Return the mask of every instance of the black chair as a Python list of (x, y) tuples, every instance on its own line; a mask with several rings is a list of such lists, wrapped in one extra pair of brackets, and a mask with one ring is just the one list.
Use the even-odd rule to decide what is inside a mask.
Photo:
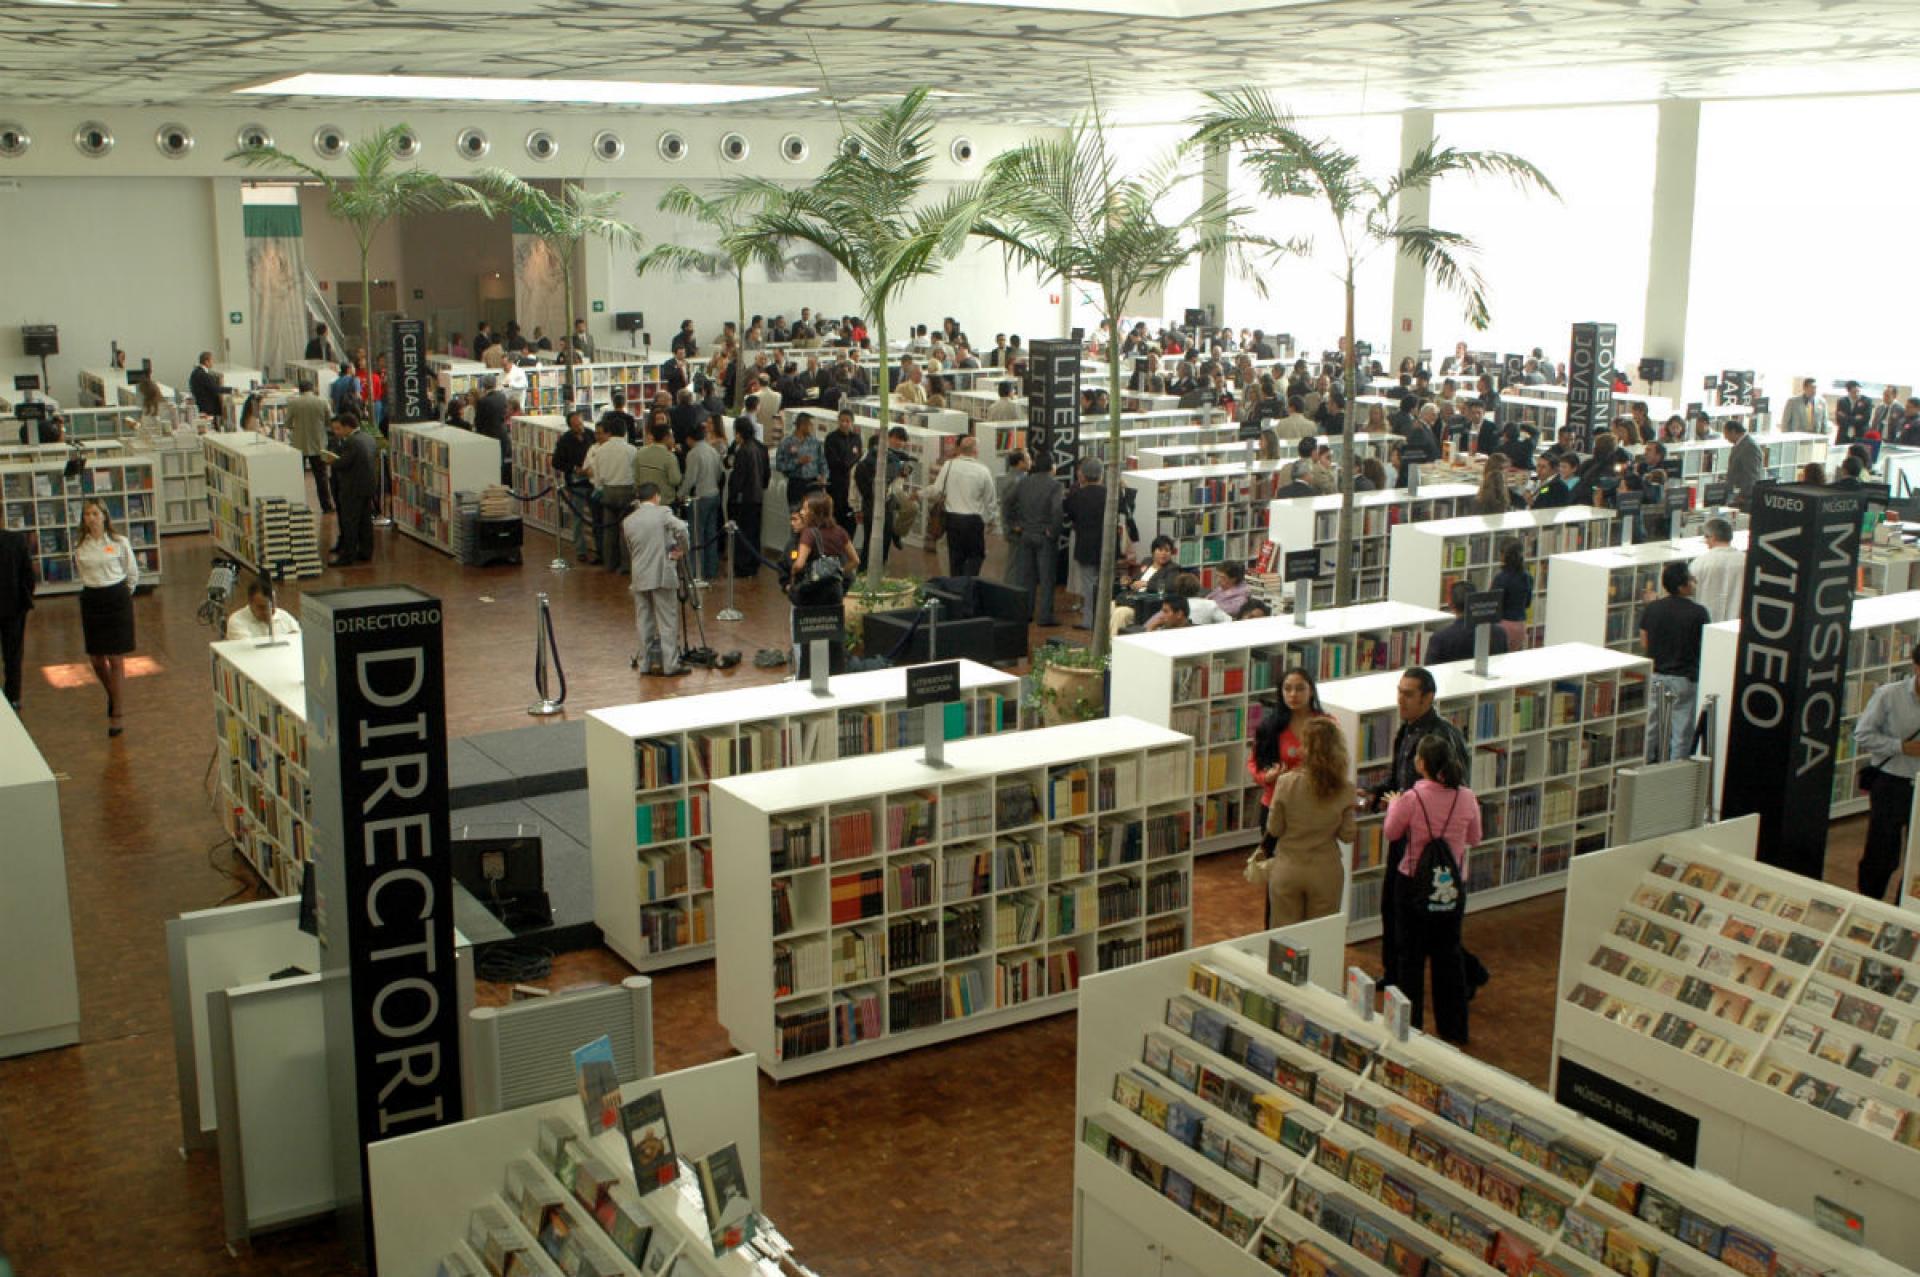
[(991, 656), (983, 659), (992, 664), (1015, 664), (1029, 656), (1030, 600), (1026, 591), (1000, 582), (974, 577), (943, 577), (930, 580), (926, 586), (927, 597), (941, 601), (943, 630), (947, 621), (988, 621), (991, 626)]
[(933, 650), (934, 644), (925, 608), (907, 608), (866, 614), (864, 621), (864, 650), (868, 655), (890, 657), (894, 665), (918, 664), (933, 660), (967, 659), (986, 664), (996, 663), (994, 622), (987, 618), (949, 620), (944, 612), (937, 628), (937, 653)]

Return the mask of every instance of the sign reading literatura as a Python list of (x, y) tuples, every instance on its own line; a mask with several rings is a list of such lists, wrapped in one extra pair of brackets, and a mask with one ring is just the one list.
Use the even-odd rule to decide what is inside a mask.
[(1863, 507), (1862, 494), (1813, 486), (1763, 485), (1754, 494), (1735, 669), (1722, 796), (1722, 818), (1759, 814), (1759, 860), (1817, 878), (1823, 871), (1839, 723), (1843, 707), (1850, 617)]
[(407, 585), (312, 592), (303, 601), (310, 774), (319, 841), (317, 892), (336, 1192), (349, 1241), (371, 1248), (365, 1154), (368, 1143), (462, 1119), (459, 1011), (455, 972), (441, 607), (437, 600)]
[(1079, 410), (1081, 352), (1078, 343), (1068, 339), (1043, 339), (1030, 342), (1025, 389), (1029, 410), (1028, 445), (1034, 460), (1049, 456), (1056, 476), (1069, 476), (1079, 460), (1080, 415)]

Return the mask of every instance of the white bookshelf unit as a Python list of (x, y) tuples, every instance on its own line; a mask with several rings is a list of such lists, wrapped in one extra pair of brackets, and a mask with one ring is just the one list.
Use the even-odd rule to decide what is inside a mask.
[(216, 547), (258, 570), (272, 566), (275, 547), (269, 546), (268, 528), (263, 521), (262, 502), (284, 501), (289, 511), (308, 511), (304, 456), (293, 447), (259, 434), (215, 431), (202, 435), (208, 523)]
[[(1398, 524), (1454, 518), (1467, 508), (1477, 489), (1464, 483), (1423, 485), (1417, 498), (1409, 498), (1404, 488), (1355, 494), (1353, 530), (1354, 603), (1366, 603), (1387, 598), (1389, 535)], [(1335, 596), (1333, 570), (1338, 544), (1338, 519), (1342, 498), (1337, 494), (1271, 500), (1267, 510), (1267, 539), (1275, 543), (1281, 552), (1317, 546), (1321, 552), (1324, 579), (1314, 585), (1314, 605), (1331, 605)]]
[(141, 588), (163, 582), (156, 459), (153, 454), (126, 451), (116, 444), (90, 445), (85, 451), (83, 468), (75, 475), (65, 473), (70, 451), (58, 445), (10, 450), (0, 462), (0, 505), (7, 528), (26, 533), (42, 595), (76, 593), (81, 588), (71, 560), (86, 501), (99, 500), (112, 519), (117, 531), (127, 537), (139, 564)]
[(1266, 539), (1261, 516), (1292, 462), (1257, 461), (1245, 463), (1127, 471), (1121, 476), (1126, 487), (1136, 495), (1134, 516), (1144, 543), (1160, 534), (1175, 540), (1175, 562), (1197, 573), (1206, 589), (1218, 585), (1215, 569), (1229, 561), (1250, 564)]
[[(1638, 618), (1644, 607), (1664, 594), (1661, 579), (1666, 564), (1677, 561), (1690, 563), (1708, 550), (1703, 537), (1684, 537), (1676, 541), (1658, 540), (1632, 545), (1566, 553), (1555, 556), (1551, 569), (1557, 588), (1546, 608), (1544, 640), (1548, 644), (1580, 642), (1605, 646), (1621, 652), (1634, 652), (1638, 643)], [(1734, 546), (1744, 551), (1748, 544), (1746, 531), (1734, 533)]]
[(763, 1072), (782, 1080), (1072, 1009), (1080, 976), (1184, 949), (1191, 943), (1190, 742), (1185, 736), (1128, 718), (1109, 718), (948, 745), (944, 770), (929, 769), (918, 750), (718, 780), (712, 785), (716, 842), (740, 852), (716, 858), (719, 1018), (736, 1048), (758, 1055)]
[[(1910, 1268), (1920, 1264), (1920, 1054), (1915, 1035), (1915, 951), (1920, 942), (1920, 916), (1754, 860), (1757, 816), (1621, 847), (1575, 861), (1568, 890), (1555, 1021), (1555, 1069), (1580, 1064), (1685, 1111), (1699, 1121), (1697, 1165), (1804, 1218), (1850, 1215), (1860, 1222), (1859, 1239)], [(1813, 1270), (1849, 1274), (1875, 1271), (1873, 1254), (1853, 1248), (1836, 1265)]]
[[(513, 489), (517, 492), (532, 493), (552, 488), (535, 500), (520, 503), (524, 524), (541, 531), (571, 536), (576, 518), (558, 495), (558, 477), (551, 466), (554, 448), (567, 430), (564, 415), (541, 415), (516, 416), (510, 423)], [(587, 437), (593, 437), (590, 425)]]
[(0, 1059), (70, 1045), (80, 1041), (80, 1016), (66, 860), (57, 779), (12, 707), (0, 697), (0, 757), (7, 761), (0, 773), (0, 824), (7, 830), (3, 857), (8, 887), (0, 897), (0, 961), (21, 975), (11, 981), (7, 996), (0, 1000)]
[(477, 494), (500, 482), (501, 449), (498, 441), (466, 429), (431, 423), (395, 424), (390, 434), (391, 499), (389, 512), (395, 528), (447, 554), (455, 555), (454, 534), (458, 521), (455, 494)]
[[(913, 457), (915, 464), (905, 477), (908, 487), (920, 498), (923, 517), (913, 530), (900, 538), (905, 544), (918, 548), (926, 548), (924, 516), (925, 507), (924, 490), (934, 479), (940, 466), (957, 454), (960, 434), (913, 424), (899, 425), (908, 435), (905, 451)], [(856, 418), (854, 423), (860, 437), (863, 454), (880, 428), (876, 419)], [(798, 410), (782, 410), (790, 429), (792, 418)], [(814, 416), (817, 438), (822, 416), (816, 412)], [(779, 538), (783, 545), (788, 534), (783, 532)]]
[[(1612, 1271), (1647, 1274), (1782, 1273), (1891, 1277), (1902, 1268), (1712, 1175), (1668, 1159), (1505, 1073), (1415, 1030), (1403, 1041), (1319, 984), (1320, 948), (1291, 928), (1276, 934), (1313, 955), (1314, 982), (1295, 985), (1274, 976), (1247, 937), (1090, 980), (1083, 993), (1076, 1080), (1075, 1277), (1254, 1277), (1275, 1272), (1299, 1274), (1593, 1277)], [(1695, 1245), (1730, 1238), (1738, 1248), (1765, 1247), (1761, 1267), (1724, 1267)], [(1778, 1268), (1775, 1255), (1806, 1265)]]
[(278, 895), (299, 894), (303, 869), (312, 854), (311, 796), (307, 760), (304, 679), (301, 640), (296, 636), (277, 646), (261, 646), (254, 640), (229, 640), (211, 644), (214, 722), (222, 824), (264, 885)]
[[(1484, 838), (1467, 854), (1468, 911), (1490, 908), (1562, 888), (1571, 858), (1606, 845), (1611, 831), (1614, 776), (1619, 765), (1637, 765), (1644, 760), (1651, 666), (1646, 659), (1578, 643), (1492, 656), (1487, 679), (1475, 676), (1471, 660), (1430, 667), (1437, 685), (1435, 710), (1461, 731), (1469, 748), (1467, 784), (1480, 802)], [(1347, 735), (1361, 789), (1381, 784), (1391, 773), (1399, 671), (1392, 671), (1346, 679), (1321, 687), (1321, 701)], [(1351, 939), (1378, 936), (1385, 844), (1382, 813), (1362, 814), (1349, 862)]]
[[(647, 971), (702, 961), (714, 957), (714, 842), (709, 781), (761, 769), (855, 757), (920, 742), (922, 715), (906, 710), (904, 668), (839, 675), (829, 680), (830, 696), (816, 697), (805, 682), (786, 682), (592, 711), (586, 725), (595, 915), (605, 943), (637, 969)], [(963, 699), (948, 711), (948, 738), (1013, 732), (1018, 727), (1018, 678), (975, 662), (960, 662)]]
[(1898, 594), (1920, 586), (1920, 551), (1901, 542), (1890, 544), (1868, 544), (1863, 542), (1860, 550), (1855, 597)]
[[(658, 1277), (815, 1277), (764, 1213), (756, 1077), (752, 1057), (736, 1057), (620, 1085), (621, 1103), (657, 1090), (664, 1104), (679, 1163), (677, 1180), (642, 1194), (634, 1179), (632, 1158), (618, 1126), (591, 1136), (582, 1123), (582, 1102), (572, 1095), (375, 1143), (367, 1150), (373, 1241), (382, 1272), (463, 1277), (509, 1272), (525, 1277), (561, 1277), (562, 1273)], [(746, 1245), (715, 1257), (690, 1159), (704, 1155), (734, 1145), (756, 1217)], [(497, 1237), (493, 1268), (484, 1261), (488, 1236)], [(787, 1268), (770, 1257), (785, 1254)]]
[(159, 531), (163, 534), (201, 532), (209, 529), (209, 494), (203, 445), (197, 433), (182, 431), (159, 436), (154, 446), (146, 450), (156, 459), (159, 479)]
[[(641, 418), (656, 391), (662, 388), (658, 360), (646, 363), (637, 358), (574, 365), (575, 391), (574, 406), (584, 411), (590, 424), (611, 408), (611, 394), (617, 390), (623, 393), (628, 411)], [(536, 415), (562, 414), (567, 411), (566, 389), (567, 367), (557, 364), (546, 364), (525, 369), (528, 386), (520, 395), (523, 411)]]
[(1518, 540), (1534, 583), (1533, 601), (1527, 618), (1529, 645), (1541, 643), (1545, 624), (1551, 560), (1561, 554), (1616, 545), (1620, 527), (1612, 511), (1579, 506), (1493, 515), (1470, 515), (1393, 526), (1389, 548), (1388, 597), (1397, 601), (1444, 608), (1453, 583), (1464, 578), (1477, 590), (1487, 590), (1501, 565), (1502, 546)]
[[(1852, 605), (1848, 635), (1849, 648), (1836, 747), (1830, 814), (1834, 819), (1868, 810), (1868, 799), (1858, 787), (1858, 772), (1864, 760), (1854, 752), (1853, 729), (1875, 690), (1912, 674), (1912, 652), (1920, 634), (1920, 590), (1890, 595), (1856, 599)], [(1720, 712), (1716, 717), (1713, 790), (1716, 812), (1724, 772), (1741, 621), (1729, 621), (1707, 626), (1702, 634), (1699, 692), (1702, 707), (1708, 695), (1719, 695)]]
[(1398, 670), (1419, 662), (1429, 633), (1452, 620), (1445, 612), (1403, 604), (1376, 603), (1313, 612), (1304, 627), (1285, 617), (1258, 618), (1227, 625), (1198, 626), (1118, 637), (1112, 648), (1112, 711), (1187, 734), (1195, 741), (1193, 812), (1194, 849), (1197, 855), (1249, 845), (1259, 839), (1264, 810), (1246, 766), (1265, 704), (1275, 700), (1285, 671), (1298, 665), (1310, 671), (1319, 685), (1374, 671)]

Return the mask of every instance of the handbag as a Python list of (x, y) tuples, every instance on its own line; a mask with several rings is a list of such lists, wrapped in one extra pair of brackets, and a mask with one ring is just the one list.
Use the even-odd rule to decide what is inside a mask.
[(946, 528), (946, 498), (944, 492), (936, 492), (927, 497), (926, 505), (924, 540), (928, 546), (939, 541), (944, 535)]

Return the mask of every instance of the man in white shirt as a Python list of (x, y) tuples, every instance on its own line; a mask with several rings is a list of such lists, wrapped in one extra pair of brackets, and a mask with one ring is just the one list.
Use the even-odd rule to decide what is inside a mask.
[(926, 401), (926, 392), (922, 383), (922, 370), (909, 358), (905, 363), (899, 385), (893, 387), (892, 397), (904, 403), (924, 405)]
[(985, 561), (987, 527), (998, 525), (999, 509), (994, 478), (988, 468), (978, 460), (978, 441), (971, 436), (960, 438), (957, 454), (944, 463), (932, 485), (929, 498), (944, 497), (946, 509), (946, 534), (950, 572), (955, 577), (977, 576)]
[(620, 571), (625, 557), (625, 547), (619, 527), (634, 498), (634, 465), (637, 449), (626, 439), (613, 433), (612, 423), (604, 416), (595, 428), (596, 443), (588, 452), (582, 468), (593, 484), (591, 502), (594, 513), (596, 545), (602, 561), (610, 572)]
[(999, 396), (985, 414), (985, 419), (989, 421), (1016, 421), (1025, 419), (1027, 415), (1025, 411), (1014, 399), (1016, 384), (1011, 380), (1003, 380), (998, 383), (997, 392)]
[(1739, 619), (1745, 570), (1746, 554), (1732, 545), (1733, 529), (1726, 519), (1716, 517), (1708, 520), (1703, 531), (1709, 549), (1692, 562), (1691, 571), (1696, 583), (1695, 600), (1707, 608), (1714, 623)]
[(301, 634), (298, 618), (274, 605), (272, 592), (264, 580), (255, 577), (248, 583), (246, 606), (230, 614), (225, 625), (226, 640), (247, 639), (260, 640), (293, 637)]

